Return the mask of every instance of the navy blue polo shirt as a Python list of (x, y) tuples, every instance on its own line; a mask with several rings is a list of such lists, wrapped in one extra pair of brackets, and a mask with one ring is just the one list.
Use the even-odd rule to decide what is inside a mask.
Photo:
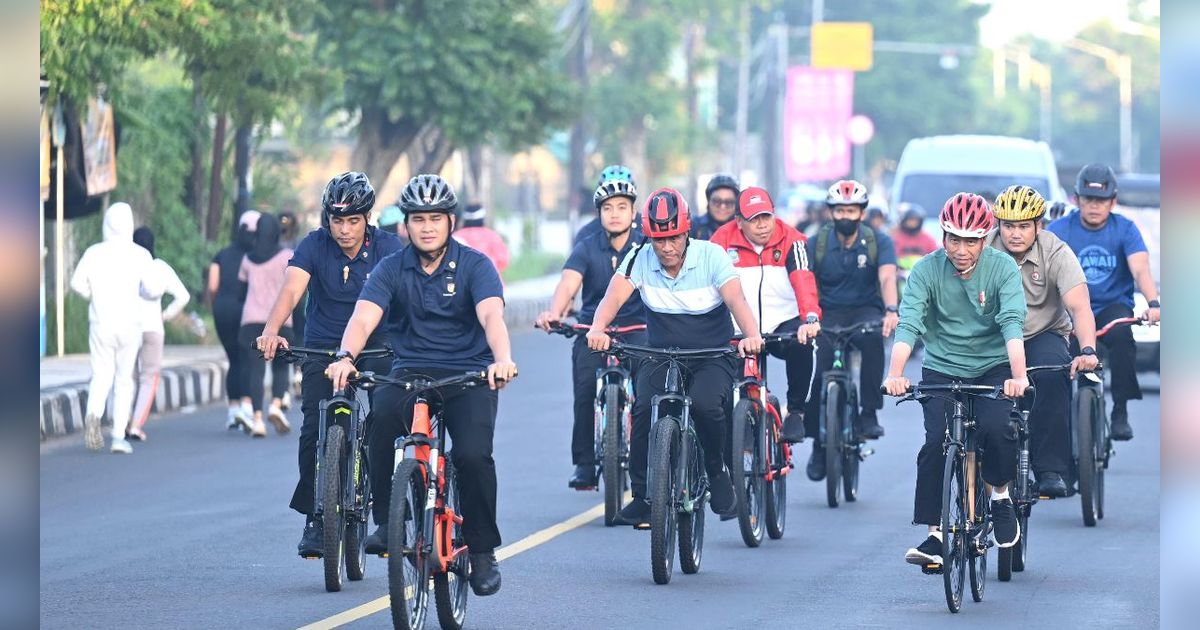
[[(310, 276), (308, 287), (309, 296), (305, 310), (306, 318), (304, 345), (312, 347), (338, 347), (359, 295), (370, 274), (386, 257), (401, 250), (402, 246), (397, 236), (368, 225), (364, 245), (354, 259), (347, 257), (326, 228), (312, 230), (296, 247), (288, 265), (306, 271)], [(370, 345), (382, 340), (381, 336), (373, 335)]]
[[(601, 231), (582, 240), (575, 246), (563, 269), (576, 271), (583, 276), (582, 289), (582, 306), (578, 316), (579, 323), (592, 324), (596, 309), (604, 296), (618, 265), (628, 254), (631, 249), (645, 240), (644, 235), (639, 231), (630, 230), (626, 245), (619, 251), (613, 248), (607, 233)], [(645, 316), (640, 295), (636, 293), (621, 307), (612, 325), (621, 326), (645, 323)]]
[(813, 271), (818, 285), (819, 303), (823, 311), (874, 306), (882, 312), (884, 306), (879, 286), (878, 267), (885, 264), (897, 265), (897, 261), (893, 242), (888, 236), (878, 230), (874, 231), (878, 259), (875, 264), (871, 262), (866, 241), (860, 229), (859, 238), (848, 247), (844, 247), (834, 230), (830, 230), (823, 258), (818, 265), (815, 254), (817, 236), (807, 242), (808, 257), (814, 266)]
[(416, 250), (411, 245), (381, 263), (364, 287), (360, 297), (389, 311), (389, 343), (396, 357), (392, 369), (411, 369), (484, 370), (494, 359), (475, 308), (484, 299), (495, 297), (503, 298), (503, 289), (500, 278), (493, 264), (483, 253), (450, 239), (447, 251), (437, 269), (431, 275), (422, 268)]

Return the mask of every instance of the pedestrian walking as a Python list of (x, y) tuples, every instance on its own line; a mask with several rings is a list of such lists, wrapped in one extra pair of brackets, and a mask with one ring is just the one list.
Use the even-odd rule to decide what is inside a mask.
[(238, 334), (245, 296), (245, 286), (238, 278), (241, 261), (253, 245), (260, 213), (251, 209), (241, 215), (233, 242), (215, 255), (209, 267), (207, 289), (218, 337), (225, 351), (229, 366), (226, 376), (226, 393), (228, 402), (227, 429), (241, 428), (245, 433), (251, 430), (252, 411), (249, 407), (243, 408), (241, 401), (243, 396), (242, 385), (245, 381), (242, 363), (242, 354), (237, 345)]
[[(281, 360), (271, 360), (272, 372), (271, 398), (269, 406), (265, 404), (264, 378), (266, 362), (261, 359), (256, 348), (256, 340), (262, 333), (276, 299), (283, 287), (288, 264), (294, 250), (280, 246), (280, 223), (272, 214), (262, 214), (258, 220), (254, 245), (243, 259), (238, 272), (238, 280), (247, 284), (239, 331), (238, 346), (243, 355), (244, 383), (242, 404), (251, 406), (253, 413), (251, 432), (252, 437), (265, 437), (266, 431), (263, 419), (263, 409), (267, 408), (269, 420), (280, 435), (289, 432), (290, 426), (281, 408), (281, 400), (289, 385), (289, 364)], [(295, 339), (292, 327), (292, 318), (288, 317), (279, 333), (291, 344)]]

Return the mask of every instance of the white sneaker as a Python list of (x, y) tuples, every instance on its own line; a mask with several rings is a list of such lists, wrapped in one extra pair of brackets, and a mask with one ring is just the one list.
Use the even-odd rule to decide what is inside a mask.
[(291, 428), (282, 409), (276, 406), (271, 406), (268, 412), (268, 420), (274, 427), (277, 433), (282, 435), (290, 432)]
[(232, 426), (228, 427), (242, 430), (245, 433), (250, 433), (252, 429), (252, 421), (253, 413), (242, 406), (232, 409)]
[(89, 415), (85, 417), (85, 444), (88, 449), (94, 451), (99, 451), (103, 449), (104, 445), (104, 440), (101, 433), (100, 418)]
[(113, 438), (110, 451), (114, 453), (130, 454), (133, 450), (129, 442), (123, 438)]
[(290, 392), (285, 391), (281, 398), (280, 407), (283, 411), (287, 411), (291, 408), (292, 400)]
[(233, 430), (239, 428), (239, 425), (237, 421), (237, 417), (238, 409), (230, 406), (227, 410), (227, 417), (226, 430)]

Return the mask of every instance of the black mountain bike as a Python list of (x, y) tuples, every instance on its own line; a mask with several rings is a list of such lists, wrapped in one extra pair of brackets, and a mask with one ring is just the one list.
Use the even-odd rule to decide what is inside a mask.
[(868, 333), (881, 329), (881, 322), (865, 322), (847, 327), (823, 327), (818, 335), (832, 345), (834, 353), (832, 368), (824, 372), (821, 387), (821, 419), (819, 431), (826, 458), (826, 496), (829, 507), (837, 508), (842, 497), (849, 503), (858, 499), (859, 464), (875, 451), (866, 447), (858, 426), (858, 386), (848, 365), (851, 340), (855, 335)]
[[(365, 574), (366, 556), (364, 545), (371, 502), (365, 423), (369, 410), (369, 404), (365, 396), (360, 396), (351, 384), (346, 389), (319, 403), (320, 414), (316, 455), (314, 517), (321, 520), (324, 533), (322, 558), (324, 562), (325, 585), (327, 592), (341, 591), (343, 572), (352, 581), (362, 580)], [(323, 350), (293, 346), (277, 349), (277, 357), (292, 362), (312, 362), (327, 366), (335, 360), (336, 350)], [(391, 356), (391, 350), (386, 349), (364, 349), (356, 359), (356, 364), (365, 360)]]
[(676, 538), (678, 543), (681, 570), (687, 575), (699, 572), (703, 549), (705, 507), (709, 494), (709, 481), (706, 473), (702, 448), (690, 416), (691, 399), (686, 392), (684, 360), (715, 359), (737, 354), (730, 346), (705, 349), (664, 349), (633, 345), (614, 341), (608, 352), (619, 357), (647, 359), (666, 363), (666, 393), (653, 397), (649, 446), (648, 492), (651, 506), (651, 566), (654, 583), (668, 584), (673, 572)]

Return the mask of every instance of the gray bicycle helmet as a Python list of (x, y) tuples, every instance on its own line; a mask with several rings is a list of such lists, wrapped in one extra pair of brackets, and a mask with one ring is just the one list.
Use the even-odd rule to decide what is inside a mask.
[(434, 174), (420, 174), (415, 176), (410, 180), (401, 193), (398, 205), (405, 214), (420, 212), (438, 212), (448, 214), (454, 214), (458, 204), (455, 193), (451, 185), (439, 176)]

